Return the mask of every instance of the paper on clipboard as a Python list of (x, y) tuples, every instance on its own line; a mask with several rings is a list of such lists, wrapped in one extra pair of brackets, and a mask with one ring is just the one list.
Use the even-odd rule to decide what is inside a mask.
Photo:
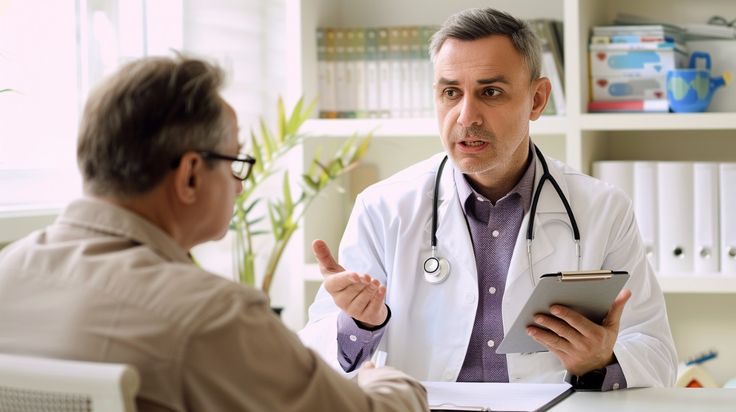
[(600, 323), (629, 277), (628, 273), (624, 271), (618, 271), (596, 270), (597, 271), (563, 272), (543, 275), (506, 334), (503, 340), (497, 348), (496, 353), (502, 354), (511, 353), (527, 353), (547, 351), (545, 347), (537, 342), (527, 334), (527, 326), (532, 325), (538, 326), (533, 320), (533, 316), (538, 313), (549, 313), (549, 307), (554, 304), (560, 304), (568, 307), (597, 323)]
[(553, 384), (498, 383), (464, 382), (426, 382), (421, 382), (427, 390), (428, 396), (428, 402), (432, 411), (544, 411), (560, 401), (573, 392), (571, 385), (567, 383)]

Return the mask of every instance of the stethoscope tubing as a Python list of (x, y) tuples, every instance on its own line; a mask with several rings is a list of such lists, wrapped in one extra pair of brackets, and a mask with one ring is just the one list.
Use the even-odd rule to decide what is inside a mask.
[[(526, 236), (527, 242), (527, 254), (529, 261), (529, 271), (532, 282), (532, 284), (536, 284), (533, 270), (532, 244), (534, 237), (534, 225), (537, 208), (543, 187), (545, 182), (549, 181), (552, 185), (566, 211), (571, 227), (576, 249), (577, 266), (577, 270), (581, 270), (581, 262), (582, 260), (580, 242), (580, 232), (573, 212), (569, 202), (558, 183), (550, 173), (547, 163), (540, 149), (536, 145), (532, 145), (542, 165), (543, 173), (537, 186), (533, 193), (529, 219)], [(439, 190), (443, 170), (448, 160), (448, 156), (445, 155), (439, 166), (436, 174), (435, 183), (433, 194), (433, 203), (431, 243), (431, 257), (425, 261), (425, 279), (431, 283), (441, 283), (435, 280), (438, 275), (426, 271), (427, 262), (433, 259), (438, 263), (442, 260), (447, 260), (437, 256), (437, 239)], [(450, 274), (446, 272), (442, 277), (442, 281)], [(449, 273), (449, 262), (447, 262), (447, 270)]]

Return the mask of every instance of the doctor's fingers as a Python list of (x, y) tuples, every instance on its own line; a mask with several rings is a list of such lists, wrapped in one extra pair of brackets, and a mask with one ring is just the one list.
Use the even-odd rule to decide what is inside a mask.
[(346, 271), (343, 267), (337, 263), (326, 243), (322, 239), (317, 239), (312, 242), (312, 248), (313, 254), (318, 261), (320, 266), (320, 270), (323, 276)]
[[(385, 291), (385, 288), (381, 286), (380, 282), (365, 275), (361, 282), (350, 288), (350, 292), (353, 292), (352, 296), (347, 304), (348, 309), (352, 313), (360, 314), (364, 312), (374, 298), (377, 293), (381, 292), (381, 290)], [(344, 293), (345, 298), (349, 297), (351, 293)]]
[(326, 291), (332, 295), (346, 290), (346, 289), (358, 287), (362, 288), (363, 284), (359, 275), (354, 272), (342, 272), (325, 277), (323, 284)]
[(583, 315), (567, 307), (560, 305), (554, 305), (550, 307), (550, 311), (555, 317), (564, 322), (586, 337), (595, 339), (599, 339), (601, 334), (601, 326), (592, 321)]
[(577, 340), (583, 338), (583, 335), (573, 326), (568, 323), (564, 320), (556, 317), (542, 314), (538, 314), (534, 316), (534, 321), (538, 324), (548, 329), (552, 332), (568, 341)]
[(384, 309), (385, 287), (380, 286), (377, 288), (367, 288), (358, 295), (351, 303), (348, 308), (348, 314), (364, 323), (372, 325), (380, 325), (385, 319), (387, 314)]
[(563, 337), (552, 331), (533, 326), (527, 326), (527, 333), (536, 341), (544, 346), (552, 352), (559, 352), (563, 354), (566, 354), (573, 350), (573, 348), (569, 341)]
[(607, 327), (611, 327), (615, 329), (616, 333), (618, 332), (620, 321), (625, 305), (631, 297), (632, 293), (630, 289), (623, 289), (618, 295), (614, 301), (609, 311), (604, 320), (603, 325)]

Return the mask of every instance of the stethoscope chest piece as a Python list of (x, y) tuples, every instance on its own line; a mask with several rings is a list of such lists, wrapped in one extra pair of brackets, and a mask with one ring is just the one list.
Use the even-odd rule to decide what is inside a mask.
[(441, 283), (448, 278), (450, 271), (450, 264), (446, 259), (433, 256), (426, 259), (424, 263), (424, 275), (425, 279), (428, 283), (435, 284)]

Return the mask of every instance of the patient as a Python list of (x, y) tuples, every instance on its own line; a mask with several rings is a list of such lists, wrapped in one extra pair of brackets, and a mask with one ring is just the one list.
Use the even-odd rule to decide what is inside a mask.
[(354, 381), (344, 379), (301, 343), (271, 312), (265, 295), (207, 272), (194, 265), (187, 251), (196, 245), (225, 235), (235, 200), (254, 161), (240, 152), (235, 111), (219, 95), (224, 76), (220, 69), (200, 60), (181, 57), (142, 59), (124, 66), (89, 97), (80, 127), (77, 156), (84, 184), (85, 197), (70, 204), (54, 224), (3, 249), (0, 255), (0, 352), (5, 353), (90, 361), (126, 363), (137, 367), (142, 383), (137, 401), (138, 411), (403, 411), (426, 410), (426, 392), (420, 384), (397, 370), (365, 366)]

